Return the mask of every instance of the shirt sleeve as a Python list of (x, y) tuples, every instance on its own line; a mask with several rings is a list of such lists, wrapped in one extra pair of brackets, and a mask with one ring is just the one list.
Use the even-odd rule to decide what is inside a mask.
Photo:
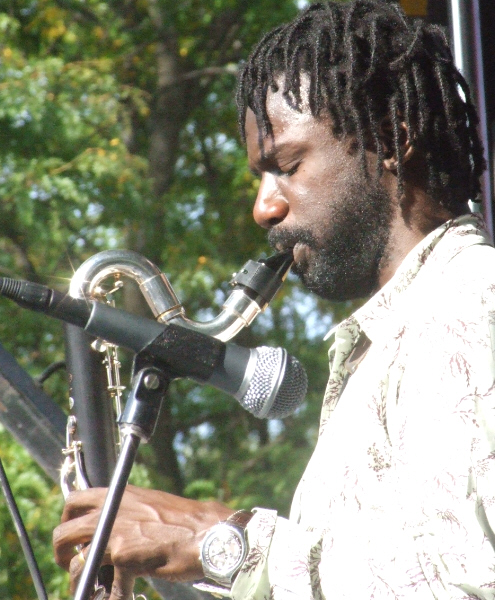
[(232, 596), (235, 600), (265, 600), (269, 598), (308, 600), (314, 597), (311, 578), (318, 577), (320, 544), (315, 533), (305, 531), (295, 523), (281, 517), (274, 511), (263, 509), (256, 509), (255, 517), (250, 521), (247, 529), (249, 548), (249, 553), (233, 585)]
[(219, 596), (230, 597), (236, 600), (265, 600), (269, 598), (301, 600), (314, 598), (312, 587), (320, 581), (318, 573), (321, 550), (321, 543), (314, 533), (306, 532), (298, 525), (277, 515), (277, 511), (255, 507), (253, 516), (246, 529), (246, 537), (248, 544), (248, 553), (231, 589), (203, 581), (194, 585), (199, 589)]
[(196, 588), (219, 596), (230, 597), (236, 600), (244, 600), (269, 598), (270, 586), (267, 571), (267, 559), (278, 518), (276, 510), (253, 508), (254, 515), (250, 520), (245, 531), (248, 548), (248, 552), (245, 560), (230, 589), (205, 580), (195, 583)]

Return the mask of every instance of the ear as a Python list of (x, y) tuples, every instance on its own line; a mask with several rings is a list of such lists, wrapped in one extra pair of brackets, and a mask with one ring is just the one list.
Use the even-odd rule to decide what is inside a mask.
[[(395, 148), (393, 131), (393, 127), (389, 117), (385, 117), (380, 124), (380, 137), (384, 154), (383, 167), (387, 170), (393, 172), (397, 170), (398, 157)], [(415, 151), (410, 139), (409, 130), (405, 121), (399, 122), (399, 142), (401, 146), (402, 154), (402, 163), (405, 164), (413, 155)]]

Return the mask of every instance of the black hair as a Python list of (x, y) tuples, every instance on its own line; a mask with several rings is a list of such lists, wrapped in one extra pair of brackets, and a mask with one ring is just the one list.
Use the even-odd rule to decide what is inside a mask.
[(355, 0), (348, 3), (331, 2), (312, 4), (292, 21), (276, 28), (264, 36), (240, 70), (237, 93), (238, 112), (241, 135), (245, 139), (245, 117), (248, 106), (255, 113), (261, 137), (272, 135), (272, 130), (266, 107), (267, 92), (279, 90), (278, 83), (283, 82), (283, 94), (289, 105), (298, 110), (302, 108), (301, 77), (304, 72), (309, 77), (309, 107), (314, 117), (330, 115), (334, 136), (354, 135), (361, 154), (363, 168), (367, 174), (365, 150), (371, 145), (377, 154), (377, 177), (381, 176), (384, 153), (382, 146), (382, 123), (387, 117), (391, 126), (391, 150), (398, 158), (397, 172), (399, 195), (403, 192), (404, 168), (401, 146), (401, 122), (405, 122), (413, 145), (425, 159), (427, 191), (456, 213), (463, 212), (467, 199), (476, 200), (480, 190), (479, 178), (485, 167), (482, 146), (476, 129), (478, 120), (467, 83), (455, 66), (443, 28), (419, 20), (408, 19), (397, 4), (389, 0)]

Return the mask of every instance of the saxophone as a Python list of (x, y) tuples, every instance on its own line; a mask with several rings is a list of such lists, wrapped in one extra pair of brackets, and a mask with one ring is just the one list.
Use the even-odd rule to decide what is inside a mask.
[[(219, 315), (208, 322), (197, 322), (187, 318), (184, 309), (166, 276), (150, 261), (138, 253), (125, 250), (107, 250), (92, 256), (78, 268), (71, 279), (69, 295), (75, 298), (88, 298), (112, 304), (114, 293), (123, 288), (125, 278), (134, 280), (157, 321), (176, 324), (210, 336), (224, 342), (230, 340), (253, 321), (268, 305), (286, 278), (293, 261), (292, 252), (281, 253), (256, 261), (249, 260), (233, 277), (230, 283), (233, 290), (225, 302)], [(66, 325), (66, 346), (70, 393), (70, 408), (72, 412), (67, 420), (65, 457), (61, 471), (61, 488), (65, 498), (73, 490), (86, 489), (93, 486), (108, 486), (115, 464), (121, 439), (115, 424), (121, 414), (122, 394), (125, 389), (120, 380), (120, 366), (117, 347), (102, 340), (91, 339), (85, 332), (72, 325)], [(106, 567), (101, 570), (91, 600), (101, 600), (107, 596), (112, 574)], [(107, 292), (102, 283), (113, 277), (113, 283)]]

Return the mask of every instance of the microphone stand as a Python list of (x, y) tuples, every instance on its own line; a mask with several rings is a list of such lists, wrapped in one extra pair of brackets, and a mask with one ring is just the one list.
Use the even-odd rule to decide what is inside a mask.
[(143, 363), (139, 370), (133, 379), (132, 386), (125, 408), (120, 420), (123, 436), (122, 448), (112, 478), (102, 510), (90, 547), (75, 595), (73, 600), (89, 600), (94, 592), (94, 587), (100, 565), (102, 561), (129, 476), (141, 441), (146, 442), (150, 439), (155, 429), (162, 403), (165, 397), (169, 385), (170, 379), (163, 370), (149, 364), (149, 360), (141, 359), (136, 355), (135, 368), (138, 363)]

